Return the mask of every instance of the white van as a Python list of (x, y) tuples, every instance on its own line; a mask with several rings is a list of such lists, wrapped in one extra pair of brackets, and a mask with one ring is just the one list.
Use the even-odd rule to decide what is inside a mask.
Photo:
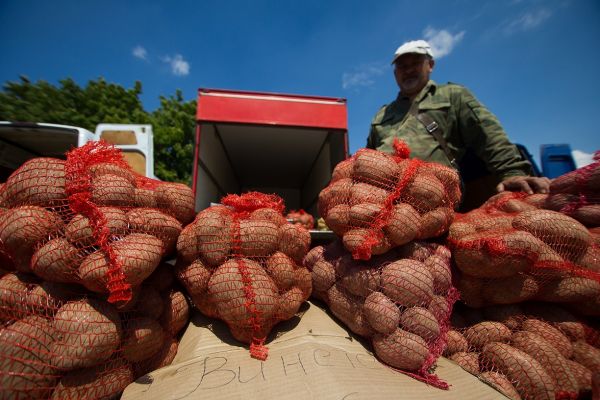
[(0, 121), (0, 182), (4, 182), (18, 167), (31, 158), (42, 157), (51, 157), (64, 159), (66, 152), (75, 147), (79, 147), (90, 141), (94, 141), (102, 139), (121, 149), (126, 160), (137, 173), (155, 179), (154, 172), (153, 135), (152, 125), (120, 124), (98, 124), (94, 133), (82, 128), (73, 126), (44, 123), (29, 123)]

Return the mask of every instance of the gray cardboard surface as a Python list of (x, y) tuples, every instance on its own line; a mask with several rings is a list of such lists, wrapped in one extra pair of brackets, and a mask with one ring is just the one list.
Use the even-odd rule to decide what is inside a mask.
[(337, 400), (392, 399), (506, 399), (503, 395), (446, 359), (440, 358), (436, 371), (439, 377), (451, 385), (449, 390), (438, 389), (389, 368), (378, 361), (364, 344), (340, 325), (322, 308), (310, 302), (303, 307), (303, 315), (276, 326), (276, 337), (268, 340), (269, 358), (263, 362), (251, 358), (247, 346), (243, 346), (232, 338), (225, 324), (205, 317), (196, 311), (181, 341), (177, 355), (172, 365), (153, 372), (139, 379), (127, 387), (122, 397), (126, 400), (145, 399), (326, 399)]

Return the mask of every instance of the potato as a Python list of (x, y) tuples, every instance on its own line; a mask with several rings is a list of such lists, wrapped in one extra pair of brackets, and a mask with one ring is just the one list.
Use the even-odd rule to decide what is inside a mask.
[(398, 246), (403, 245), (415, 239), (422, 225), (421, 217), (417, 211), (410, 205), (405, 203), (400, 203), (395, 205), (390, 214), (386, 224), (383, 228), (383, 230), (390, 241), (394, 246)]
[(344, 276), (339, 277), (338, 284), (340, 285), (350, 293), (357, 296), (364, 298), (373, 292), (377, 291), (380, 286), (380, 273), (375, 269), (362, 267), (356, 264), (346, 269)]
[(574, 171), (567, 173), (562, 175), (556, 178), (552, 179), (550, 186), (550, 194), (559, 193), (577, 193), (579, 185), (578, 180), (579, 173)]
[(249, 257), (267, 257), (277, 250), (278, 246), (279, 234), (278, 226), (273, 223), (268, 221), (239, 220), (240, 238), (240, 254)]
[(158, 290), (151, 286), (142, 285), (140, 292), (137, 303), (133, 309), (141, 316), (157, 319), (161, 316), (164, 308), (164, 303)]
[(330, 262), (323, 260), (318, 260), (313, 266), (311, 271), (313, 287), (316, 293), (322, 293), (326, 292), (337, 280), (334, 267)]
[(309, 250), (309, 251), (304, 258), (303, 261), (302, 265), (310, 270), (312, 270), (313, 265), (319, 260), (323, 259), (325, 251), (325, 247), (321, 246), (316, 246)]
[(332, 172), (331, 182), (334, 182), (344, 178), (350, 178), (354, 167), (354, 161), (351, 157), (338, 163), (334, 168)]
[(461, 184), (458, 172), (454, 169), (441, 164), (435, 163), (424, 163), (421, 168), (420, 172), (431, 174), (437, 178), (443, 185), (449, 201), (449, 205), (452, 209), (459, 204), (461, 197), (461, 189), (460, 191)]
[(574, 219), (558, 212), (547, 210), (535, 210), (520, 213), (513, 221), (513, 227), (519, 230), (529, 232), (546, 243), (560, 255), (572, 261), (576, 262), (585, 252), (592, 240), (588, 230), (580, 223)]
[(419, 370), (426, 361), (429, 354), (429, 350), (425, 341), (417, 335), (398, 328), (395, 331), (388, 335), (378, 333), (373, 338), (373, 346), (376, 354), (382, 361), (396, 368), (404, 370)]
[(194, 298), (198, 296), (205, 296), (208, 288), (208, 282), (214, 270), (208, 267), (199, 260), (197, 260), (188, 265), (178, 263), (176, 267), (176, 274), (177, 278), (184, 286), (189, 294)]
[(279, 227), (288, 224), (288, 222), (284, 216), (278, 211), (274, 209), (264, 207), (266, 208), (260, 208), (255, 210), (250, 213), (248, 219), (256, 221), (262, 221), (264, 220), (269, 221), (275, 224)]
[(269, 326), (269, 330), (272, 325), (272, 321), (277, 308), (279, 297), (276, 285), (263, 268), (256, 262), (246, 258), (229, 260), (217, 268), (210, 278), (208, 286), (208, 295), (217, 308), (220, 318), (227, 322), (229, 326), (248, 327), (252, 326), (251, 319), (258, 319), (261, 326)]
[(481, 279), (467, 275), (462, 275), (456, 282), (457, 288), (460, 293), (460, 298), (463, 303), (470, 307), (477, 308), (483, 307), (486, 303), (484, 299), (482, 294), (484, 283)]
[(525, 211), (529, 211), (539, 209), (531, 204), (523, 200), (515, 198), (512, 198), (507, 200), (500, 203), (498, 209), (505, 212), (510, 213), (519, 213)]
[(570, 340), (561, 332), (556, 328), (546, 322), (536, 319), (529, 318), (524, 320), (521, 327), (523, 331), (534, 333), (538, 335), (560, 352), (565, 358), (572, 358), (573, 350)]
[(224, 262), (230, 254), (233, 240), (234, 240), (232, 212), (228, 208), (221, 206), (213, 206), (200, 212), (194, 222), (184, 228), (179, 237), (177, 243), (177, 255), (188, 262), (192, 262), (200, 256), (210, 267), (216, 267)]
[(0, 321), (14, 321), (25, 317), (30, 314), (31, 310), (29, 311), (27, 299), (29, 290), (34, 286), (34, 281), (29, 277), (21, 273), (9, 273), (0, 278)]
[(536, 193), (536, 194), (529, 195), (523, 198), (523, 201), (533, 206), (538, 209), (546, 207), (545, 206), (545, 204), (547, 199), (549, 195), (547, 194)]
[(480, 371), (478, 359), (479, 359), (479, 353), (475, 352), (457, 352), (448, 357), (449, 359), (453, 361), (466, 371), (474, 375), (479, 375)]
[(441, 235), (447, 231), (452, 223), (454, 217), (454, 213), (452, 209), (448, 207), (439, 207), (435, 209), (427, 212), (422, 215), (420, 228), (416, 239), (426, 239), (436, 237)]
[(89, 398), (102, 399), (110, 399), (121, 394), (128, 385), (133, 382), (134, 378), (132, 368), (122, 360), (117, 361), (115, 360), (89, 368), (75, 370), (63, 376), (54, 390), (52, 395), (52, 399), (85, 399)]
[(266, 270), (280, 291), (288, 291), (295, 283), (296, 278), (295, 271), (295, 265), (293, 260), (285, 254), (281, 252), (275, 252), (272, 256), (268, 258), (265, 267)]
[(556, 391), (570, 394), (574, 399), (577, 395), (578, 391), (578, 385), (576, 379), (571, 373), (565, 359), (558, 350), (540, 336), (532, 332), (522, 331), (514, 333), (511, 338), (511, 342), (512, 346), (528, 354), (542, 365), (550, 376), (554, 379)]
[(459, 221), (455, 221), (450, 225), (448, 238), (452, 240), (460, 240), (464, 237), (468, 236), (477, 232), (475, 224), (469, 222)]
[(394, 301), (399, 304), (406, 307), (417, 306), (427, 307), (431, 301), (433, 296), (433, 278), (431, 274), (421, 262), (415, 260), (401, 259), (383, 267), (381, 271), (381, 279), (383, 292)]
[(505, 375), (492, 371), (487, 371), (482, 373), (478, 376), (480, 380), (488, 384), (507, 397), (512, 400), (521, 400), (521, 397), (511, 382), (507, 379)]
[(159, 321), (167, 335), (173, 336), (177, 335), (187, 324), (189, 320), (189, 314), (190, 314), (188, 302), (182, 292), (174, 289), (164, 295), (163, 294), (164, 308)]
[(77, 283), (79, 280), (77, 273), (78, 268), (84, 256), (62, 236), (51, 240), (37, 250), (32, 256), (30, 266), (33, 272), (38, 276), (46, 280), (54, 282), (71, 283)]
[(580, 340), (573, 343), (573, 356), (572, 360), (582, 365), (590, 370), (592, 374), (596, 374), (600, 372), (600, 349), (594, 347), (587, 343)]
[(278, 308), (275, 319), (278, 320), (287, 320), (293, 318), (297, 314), (300, 307), (306, 298), (304, 294), (300, 288), (296, 287), (292, 287), (291, 289), (284, 292), (281, 296), (278, 304)]
[(592, 245), (588, 247), (588, 248), (585, 254), (579, 259), (578, 264), (583, 267), (589, 270), (600, 273), (600, 245)]
[(434, 295), (430, 304), (429, 305), (428, 310), (435, 316), (438, 321), (443, 320), (448, 320), (450, 317), (451, 309), (453, 304), (450, 299), (445, 296), (438, 295)]
[(540, 292), (535, 299), (550, 302), (576, 302), (590, 300), (600, 295), (600, 283), (595, 280), (576, 276), (572, 276), (553, 280), (545, 282)]
[(380, 214), (383, 210), (383, 206), (379, 204), (367, 203), (360, 203), (354, 205), (350, 207), (350, 217), (349, 222), (351, 227), (359, 227), (368, 228), (372, 226), (376, 221)]
[(135, 174), (128, 168), (119, 165), (115, 163), (107, 162), (101, 162), (90, 165), (87, 171), (93, 179), (104, 175), (114, 175), (124, 179), (133, 186), (136, 186), (136, 178)]
[(546, 199), (545, 203), (543, 208), (559, 212), (569, 205), (574, 204), (578, 202), (578, 196), (573, 194), (561, 193), (550, 193)]
[(177, 353), (179, 343), (175, 338), (167, 337), (158, 352), (149, 358), (135, 365), (135, 376), (141, 376), (171, 364)]
[(344, 235), (351, 227), (350, 224), (350, 206), (345, 204), (340, 204), (331, 208), (325, 218), (325, 221), (330, 230), (340, 236)]
[(58, 310), (52, 323), (52, 327), (56, 333), (55, 341), (50, 344), (51, 364), (63, 370), (71, 370), (77, 368), (89, 367), (106, 360), (118, 349), (121, 341), (121, 320), (115, 308), (106, 302), (93, 299), (86, 299), (67, 303)]
[(459, 332), (455, 330), (449, 330), (447, 334), (446, 343), (446, 347), (444, 350), (443, 355), (446, 356), (461, 352), (467, 352), (468, 348), (468, 343), (464, 336)]
[(591, 392), (592, 388), (592, 373), (589, 369), (578, 363), (574, 361), (566, 359), (566, 363), (570, 371), (577, 381), (579, 391), (582, 395), (586, 393)]
[(136, 207), (151, 208), (158, 208), (158, 206), (155, 191), (150, 189), (140, 188), (134, 188), (134, 199)]
[(434, 250), (430, 244), (426, 242), (420, 241), (415, 241), (406, 244), (399, 249), (399, 254), (401, 258), (408, 258), (419, 261), (423, 262), (429, 257), (434, 254)]
[(417, 174), (412, 182), (410, 183), (401, 196), (401, 201), (409, 204), (415, 208), (418, 212), (422, 214), (435, 209), (441, 206), (448, 206), (449, 204), (448, 198), (443, 185), (434, 175), (422, 175)]
[(300, 267), (295, 270), (295, 285), (303, 292), (305, 300), (311, 296), (312, 292), (312, 277), (311, 273), (308, 269)]
[(471, 348), (478, 349), (482, 349), (486, 345), (493, 342), (508, 342), (511, 337), (511, 333), (510, 329), (500, 322), (485, 321), (475, 324), (464, 331), (464, 335)]
[(351, 186), (350, 193), (350, 199), (349, 204), (352, 205), (363, 203), (369, 203), (382, 205), (391, 194), (389, 191), (367, 183), (361, 182), (356, 182)]
[(403, 329), (409, 332), (415, 333), (425, 340), (428, 343), (432, 343), (440, 336), (440, 327), (437, 319), (431, 312), (424, 308), (420, 307), (409, 307), (401, 314), (400, 324)]
[[(72, 243), (79, 246), (88, 246), (98, 244), (98, 237), (94, 233), (92, 227), (88, 218), (78, 213), (65, 227), (65, 237)], [(105, 223), (100, 222), (100, 227), (105, 226), (108, 230), (108, 237), (121, 236), (126, 234), (128, 229), (128, 220), (125, 212), (118, 208), (112, 207), (99, 207), (102, 216), (105, 220)]]
[(571, 215), (573, 218), (580, 222), (584, 225), (590, 227), (595, 227), (600, 226), (600, 204), (591, 204), (582, 206), (574, 210)]
[(135, 363), (149, 358), (157, 353), (163, 345), (165, 337), (165, 332), (157, 321), (149, 318), (140, 317), (142, 318), (136, 318), (126, 322), (124, 332), (124, 337), (122, 347), (122, 354), (125, 359), (131, 362)]
[(134, 206), (135, 202), (135, 186), (125, 178), (111, 174), (104, 174), (93, 179), (91, 187), (91, 201), (97, 205), (106, 206)]
[(441, 256), (433, 254), (424, 261), (424, 265), (433, 277), (433, 285), (434, 293), (440, 295), (446, 295), (452, 284), (452, 277), (450, 269), (450, 263), (449, 259), (446, 259)]
[(327, 215), (332, 208), (340, 204), (349, 204), (350, 196), (350, 190), (353, 184), (351, 179), (347, 178), (344, 178), (331, 183), (319, 193), (318, 208), (319, 215), (323, 216), (327, 222)]
[(48, 320), (39, 316), (28, 316), (0, 330), (0, 380), (0, 397), (4, 399), (15, 398), (47, 398), (58, 377), (59, 372), (50, 363), (50, 356), (48, 348), (54, 339), (55, 334)]
[(4, 193), (3, 196), (7, 204), (10, 208), (26, 205), (34, 205), (43, 207), (48, 206), (55, 206), (66, 205), (66, 201), (67, 197), (65, 189), (65, 161), (51, 158), (34, 158), (23, 163), (7, 180), (3, 189)]
[[(133, 286), (139, 286), (157, 267), (161, 259), (163, 252), (163, 244), (161, 240), (151, 235), (136, 233), (125, 236), (122, 240), (109, 244), (116, 257), (116, 262), (124, 276), (124, 281)], [(82, 262), (79, 268), (79, 274), (82, 284), (89, 290), (100, 293), (108, 292), (109, 271), (111, 267), (108, 259), (104, 251), (99, 250), (86, 257)]]
[(373, 292), (367, 296), (363, 305), (363, 312), (368, 322), (373, 329), (380, 333), (388, 334), (393, 332), (398, 328), (400, 321), (400, 312), (397, 305), (394, 302), (381, 292)]
[(2, 216), (0, 220), (0, 243), (2, 243), (5, 251), (9, 254), (17, 270), (25, 272), (31, 272), (30, 265), (30, 260), (35, 250), (36, 245), (62, 229), (63, 223), (58, 215), (43, 208), (36, 206), (22, 206), (7, 210)]
[(165, 248), (165, 254), (171, 254), (175, 249), (176, 243), (182, 228), (181, 223), (173, 217), (155, 209), (149, 208), (135, 208), (127, 212), (127, 221), (132, 232), (139, 233), (143, 233), (155, 236), (162, 240)]
[(193, 221), (195, 216), (196, 216), (194, 195), (191, 189), (186, 185), (178, 183), (165, 183), (163, 182), (156, 187), (156, 202), (161, 210), (175, 217), (184, 226)]
[(355, 154), (352, 175), (353, 179), (383, 188), (394, 188), (399, 179), (401, 172), (401, 167), (391, 156), (384, 153), (369, 149), (362, 149)]
[[(360, 228), (356, 229), (351, 229), (344, 234), (342, 240), (345, 248), (357, 259), (370, 259), (372, 253), (376, 255), (385, 253), (391, 249), (391, 244), (380, 230), (365, 229)], [(364, 246), (373, 239), (374, 241), (372, 246)]]
[(532, 277), (526, 274), (517, 274), (509, 277), (492, 280), (483, 285), (482, 295), (486, 302), (493, 304), (510, 304), (519, 303), (534, 298), (540, 290), (538, 282)]
[(522, 398), (529, 399), (544, 399), (551, 400), (555, 399), (556, 390), (554, 380), (548, 374), (540, 363), (527, 354), (507, 344), (503, 343), (494, 342), (486, 345), (481, 352), (482, 367), (504, 374), (511, 383), (512, 383)]
[(278, 234), (279, 250), (293, 259), (296, 263), (300, 264), (310, 248), (311, 240), (310, 233), (304, 227), (296, 225), (284, 224), (279, 227)]
[(352, 332), (365, 337), (371, 337), (374, 333), (373, 328), (369, 325), (368, 320), (364, 313), (362, 308), (364, 300), (363, 299), (348, 292), (344, 288), (336, 284), (327, 291), (327, 300), (332, 313), (349, 327)]

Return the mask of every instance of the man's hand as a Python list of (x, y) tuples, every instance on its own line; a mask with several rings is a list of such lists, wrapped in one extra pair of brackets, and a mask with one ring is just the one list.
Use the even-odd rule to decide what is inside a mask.
[(543, 177), (515, 176), (504, 179), (496, 188), (498, 192), (507, 191), (522, 191), (530, 194), (537, 193), (541, 193), (543, 194), (548, 193), (550, 184), (550, 179)]

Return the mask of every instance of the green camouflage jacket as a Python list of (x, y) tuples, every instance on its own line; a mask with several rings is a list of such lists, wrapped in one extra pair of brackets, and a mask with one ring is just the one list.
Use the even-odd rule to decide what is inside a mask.
[[(493, 173), (501, 180), (511, 176), (525, 176), (531, 174), (531, 164), (523, 159), (515, 145), (510, 142), (497, 118), (478, 101), (468, 89), (456, 84), (438, 85), (431, 79), (415, 99), (418, 104), (418, 113), (425, 113), (438, 124), (452, 155), (460, 162), (469, 147), (485, 163), (489, 171)], [(399, 95), (396, 100), (380, 109), (372, 121), (370, 133), (367, 142), (367, 147), (389, 153), (393, 153), (393, 141), (396, 137), (406, 142), (411, 150), (410, 157), (452, 166), (442, 147), (435, 138), (416, 117), (413, 113), (409, 112), (411, 104), (409, 99)]]

